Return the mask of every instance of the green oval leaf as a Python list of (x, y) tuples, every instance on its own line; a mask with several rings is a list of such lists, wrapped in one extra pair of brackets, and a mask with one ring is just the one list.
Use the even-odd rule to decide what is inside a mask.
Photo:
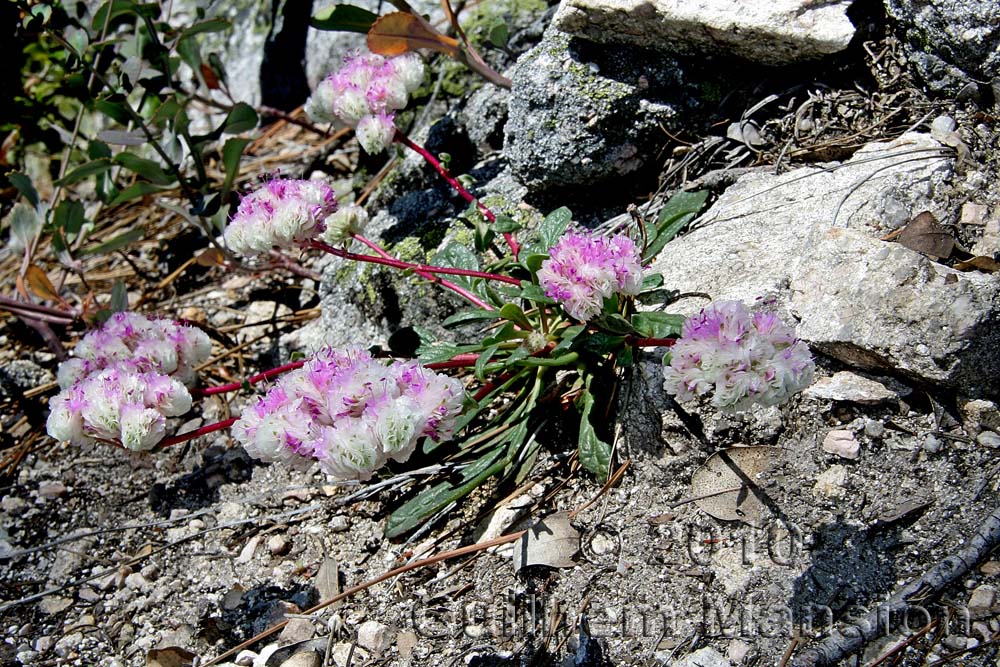
[(612, 452), (612, 447), (597, 435), (591, 422), (590, 417), (594, 404), (594, 398), (590, 390), (593, 376), (587, 375), (584, 391), (581, 395), (578, 405), (580, 413), (580, 421), (578, 443), (578, 452), (581, 463), (586, 469), (596, 475), (602, 483), (608, 478)]
[(635, 313), (631, 319), (632, 325), (644, 336), (650, 338), (663, 338), (680, 336), (685, 317), (680, 315), (654, 311)]
[(132, 153), (126, 152), (116, 154), (112, 161), (117, 164), (141, 176), (156, 185), (169, 185), (175, 182), (174, 176), (165, 172), (160, 165), (153, 161), (138, 156)]
[(19, 172), (13, 172), (7, 175), (9, 182), (28, 200), (32, 207), (37, 207), (39, 200), (37, 192), (28, 176)]
[(231, 189), (234, 182), (239, 173), (240, 160), (245, 146), (250, 143), (250, 139), (244, 138), (230, 138), (225, 142), (222, 152), (223, 163), (226, 175), (222, 188), (222, 193), (228, 193)]
[(310, 20), (310, 26), (321, 30), (336, 31), (344, 31), (362, 33), (367, 33), (379, 16), (365, 9), (347, 4), (341, 4), (326, 8), (316, 13)]
[(65, 186), (74, 184), (94, 175), (102, 173), (110, 169), (112, 161), (102, 158), (84, 164), (76, 168), (55, 183), (57, 186)]
[(228, 134), (235, 134), (255, 128), (258, 122), (258, 116), (255, 110), (249, 105), (240, 101), (233, 108), (227, 116), (222, 125), (222, 132)]

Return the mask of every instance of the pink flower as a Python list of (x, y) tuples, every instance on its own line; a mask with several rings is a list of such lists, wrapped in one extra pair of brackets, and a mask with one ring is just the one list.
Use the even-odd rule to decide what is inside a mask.
[(712, 404), (721, 409), (732, 412), (748, 409), (754, 402), (766, 406), (778, 404), (810, 384), (815, 366), (807, 345), (795, 337), (794, 329), (784, 324), (772, 313), (751, 313), (742, 302), (724, 301), (715, 303), (686, 320), (682, 328), (682, 336), (671, 349), (671, 363), (665, 370), (665, 390), (683, 402), (714, 391)]
[(48, 434), (58, 440), (68, 440), (75, 444), (105, 440), (117, 442), (131, 450), (148, 450), (161, 440), (167, 432), (167, 418), (184, 414), (191, 408), (191, 397), (186, 387), (175, 379), (153, 371), (137, 371), (132, 364), (120, 362), (88, 375), (62, 391), (50, 401), (50, 413), (46, 424)]
[(571, 317), (584, 321), (591, 319), (602, 311), (604, 300), (616, 293), (633, 295), (640, 291), (642, 283), (642, 270), (639, 250), (631, 239), (622, 233), (610, 238), (589, 233), (569, 232), (564, 235), (555, 246), (550, 249), (549, 258), (543, 262), (538, 274), (539, 283), (549, 297), (557, 300)]
[(426, 369), (413, 362), (373, 360), (367, 351), (358, 348), (342, 352), (328, 350), (317, 355), (300, 368), (281, 377), (270, 391), (244, 412), (233, 428), (233, 435), (251, 455), (262, 460), (298, 463), (316, 460), (324, 471), (338, 479), (368, 479), (389, 460), (406, 461), (423, 438), (439, 441), (451, 436), (465, 394), (459, 381)]
[(223, 235), (227, 244), (234, 252), (251, 256), (267, 252), (274, 248), (289, 248), (300, 242), (310, 239), (322, 232), (324, 219), (337, 210), (337, 202), (333, 191), (326, 183), (316, 180), (298, 180), (277, 178), (269, 181), (261, 188), (242, 199)]
[(98, 328), (86, 334), (74, 349), (74, 357), (60, 364), (58, 371), (58, 382), (65, 390), (86, 376), (113, 365), (127, 365), (136, 372), (155, 372), (170, 376), (186, 385), (192, 385), (196, 378), (194, 368), (207, 360), (211, 352), (211, 343), (207, 335), (199, 329), (162, 318), (148, 318), (141, 314), (132, 312), (120, 312), (114, 314)]
[(366, 152), (374, 154), (388, 148), (395, 133), (394, 112), (407, 106), (409, 95), (421, 85), (424, 77), (424, 64), (418, 55), (412, 53), (388, 59), (372, 54), (349, 56), (339, 71), (330, 75), (320, 83), (306, 104), (306, 111), (316, 122), (329, 122), (336, 120), (357, 129), (359, 142)]

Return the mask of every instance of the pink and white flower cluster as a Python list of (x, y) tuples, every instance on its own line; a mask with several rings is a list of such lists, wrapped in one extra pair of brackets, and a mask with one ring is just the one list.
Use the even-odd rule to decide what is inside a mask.
[(319, 353), (300, 368), (283, 375), (266, 394), (244, 412), (232, 429), (233, 435), (253, 457), (267, 461), (298, 462), (315, 459), (325, 472), (341, 480), (366, 480), (389, 460), (406, 461), (423, 438), (440, 441), (451, 437), (463, 400), (463, 386), (457, 379), (438, 374), (413, 362), (375, 360), (364, 349), (354, 348), (342, 352), (330, 350)]
[(252, 256), (268, 252), (273, 248), (290, 248), (298, 243), (312, 239), (325, 229), (324, 221), (337, 210), (338, 204), (333, 190), (325, 182), (314, 180), (300, 180), (275, 178), (267, 182), (264, 186), (243, 198), (225, 230), (224, 238), (228, 247), (235, 253)]
[(330, 122), (338, 120), (351, 127), (355, 127), (358, 141), (367, 153), (373, 154), (383, 151), (391, 145), (395, 133), (394, 112), (405, 107), (411, 94), (420, 86), (424, 78), (424, 63), (417, 54), (409, 53), (388, 59), (376, 54), (355, 55), (346, 58), (344, 67), (321, 82), (306, 104), (306, 111), (316, 122)]
[(796, 338), (794, 329), (782, 323), (773, 312), (750, 312), (742, 302), (724, 301), (714, 303), (686, 321), (682, 328), (682, 336), (671, 349), (671, 363), (665, 370), (665, 390), (683, 402), (713, 391), (712, 405), (732, 413), (747, 409), (754, 403), (766, 406), (779, 404), (811, 383), (815, 366), (807, 344)]
[(180, 416), (190, 409), (192, 400), (187, 387), (196, 380), (195, 367), (207, 360), (211, 351), (211, 342), (202, 330), (164, 319), (151, 319), (137, 313), (121, 312), (113, 315), (99, 328), (86, 334), (74, 351), (75, 357), (60, 364), (57, 377), (62, 391), (51, 400), (47, 431), (54, 438), (80, 444), (96, 440), (117, 441), (129, 449), (144, 450), (152, 448), (167, 432), (166, 417)]
[(636, 245), (627, 235), (619, 234), (611, 238), (590, 233), (578, 232), (568, 232), (550, 249), (549, 258), (543, 262), (538, 274), (539, 283), (549, 297), (557, 300), (571, 317), (583, 321), (591, 319), (602, 311), (604, 300), (616, 293), (632, 295), (640, 293), (642, 282), (642, 270), (640, 252)]

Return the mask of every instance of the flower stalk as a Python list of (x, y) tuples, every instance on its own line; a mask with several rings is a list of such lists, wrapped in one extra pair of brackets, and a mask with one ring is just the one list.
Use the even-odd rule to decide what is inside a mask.
[[(416, 152), (437, 171), (440, 176), (468, 203), (475, 204), (479, 211), (492, 223), (496, 222), (495, 214), (470, 193), (456, 178), (452, 176), (439, 160), (423, 147), (413, 141), (401, 131), (397, 129), (392, 140), (407, 147)], [(514, 258), (517, 258), (520, 248), (514, 233), (504, 231), (503, 236)]]

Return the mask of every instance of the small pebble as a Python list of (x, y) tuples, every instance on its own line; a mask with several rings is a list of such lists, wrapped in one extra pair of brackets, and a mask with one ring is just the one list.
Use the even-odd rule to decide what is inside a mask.
[(843, 430), (832, 430), (825, 436), (822, 446), (823, 450), (829, 453), (834, 454), (842, 458), (853, 460), (859, 458), (860, 454), (860, 445), (851, 431)]
[(291, 541), (283, 535), (273, 535), (268, 540), (267, 547), (270, 553), (274, 556), (282, 556), (288, 553), (291, 548)]
[(55, 644), (54, 638), (47, 636), (40, 636), (33, 643), (33, 649), (40, 653), (44, 653), (52, 649)]
[(834, 465), (822, 473), (817, 478), (813, 491), (814, 493), (832, 498), (842, 497), (845, 492), (844, 486), (847, 479), (847, 470), (844, 466), (838, 465)]
[(377, 655), (381, 654), (393, 644), (395, 637), (392, 633), (390, 628), (384, 624), (371, 620), (363, 622), (359, 627), (357, 633), (357, 641), (359, 645), (371, 651)]
[(986, 447), (995, 448), (1000, 448), (1000, 434), (985, 430), (980, 432), (976, 439), (978, 444)]
[(38, 496), (47, 499), (53, 499), (61, 497), (67, 493), (67, 487), (60, 481), (49, 481), (40, 483), (38, 489)]
[(326, 529), (334, 533), (344, 532), (350, 529), (349, 523), (347, 517), (342, 515), (335, 515), (332, 519)]
[(970, 597), (968, 604), (968, 609), (970, 616), (974, 619), (979, 619), (987, 617), (991, 614), (993, 605), (996, 600), (996, 589), (988, 585), (981, 585), (974, 589)]
[(67, 658), (72, 654), (78, 650), (83, 639), (82, 633), (78, 632), (74, 632), (63, 637), (57, 641), (54, 647), (54, 651), (57, 656), (61, 658)]
[(885, 432), (885, 425), (879, 420), (868, 419), (865, 420), (864, 431), (865, 435), (874, 439), (881, 439)]
[(281, 663), (281, 667), (320, 667), (321, 659), (319, 654), (315, 651), (304, 651), (294, 655), (290, 658)]
[(238, 653), (234, 661), (235, 664), (244, 667), (249, 667), (253, 665), (254, 661), (258, 656), (258, 653), (245, 649)]
[(932, 454), (936, 453), (942, 449), (942, 441), (933, 435), (928, 435), (925, 439), (922, 446), (925, 451)]
[(728, 646), (727, 655), (728, 659), (735, 664), (740, 664), (749, 652), (751, 647), (747, 642), (737, 639), (733, 639)]
[(1000, 561), (991, 560), (986, 562), (980, 567), (980, 571), (985, 575), (990, 576), (1000, 574)]
[(142, 591), (146, 591), (149, 587), (149, 583), (141, 573), (133, 573), (126, 576), (124, 581), (125, 587), (131, 590)]

